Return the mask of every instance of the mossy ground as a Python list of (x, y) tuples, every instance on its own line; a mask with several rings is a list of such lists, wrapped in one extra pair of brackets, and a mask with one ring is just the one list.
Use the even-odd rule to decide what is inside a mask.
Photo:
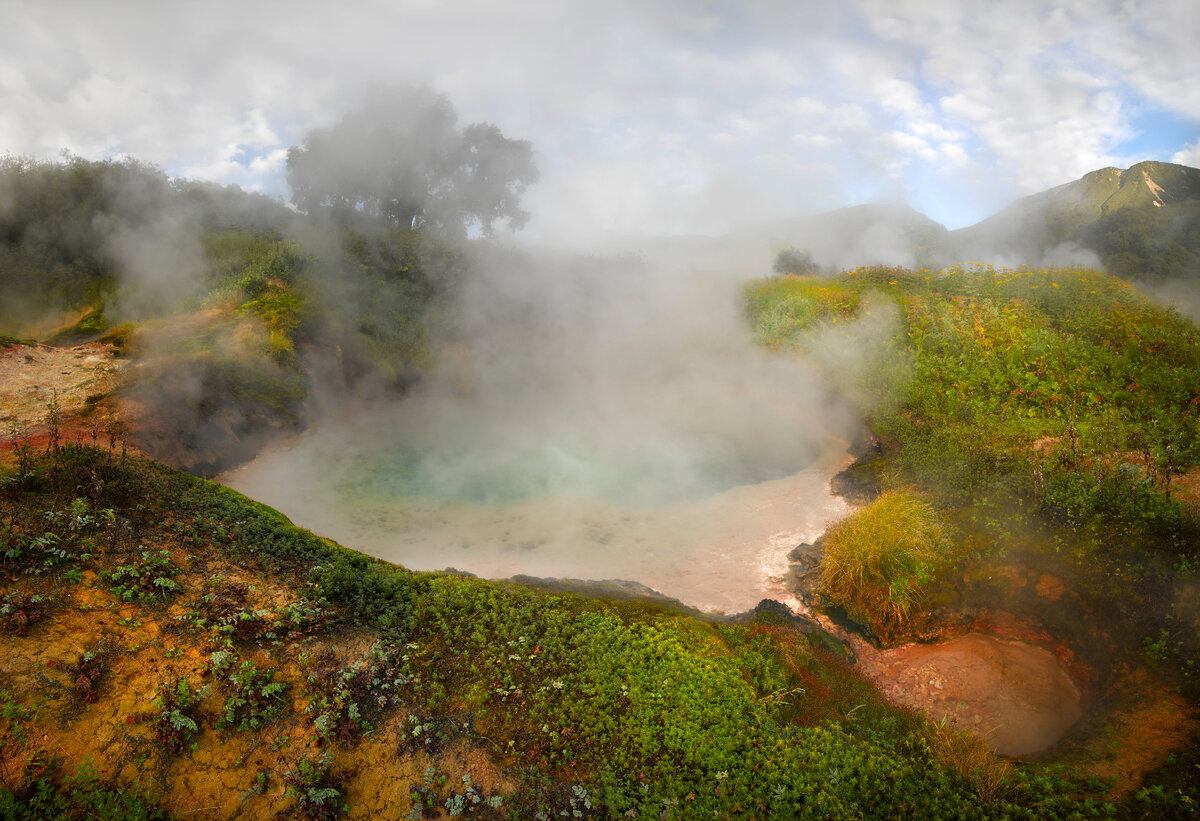
[[(1075, 811), (1102, 815), (1102, 784), (1075, 783), (1052, 770), (1001, 767), (984, 781), (962, 765), (961, 750), (913, 714), (894, 708), (817, 642), (770, 618), (748, 626), (713, 625), (636, 602), (612, 603), (447, 575), (417, 574), (354, 553), (291, 525), (281, 515), (230, 491), (132, 456), (70, 444), (6, 475), (0, 497), (6, 594), (37, 594), (46, 604), (0, 641), (4, 788), (27, 797), (37, 788), (39, 763), (59, 761), (62, 774), (92, 766), (99, 786), (143, 797), (175, 816), (268, 818), (287, 810), (319, 817), (314, 797), (334, 795), (323, 809), (350, 817), (423, 817), (456, 813), (482, 817), (783, 818), (810, 817), (1065, 817)], [(161, 688), (182, 681), (207, 693), (163, 736)], [(148, 581), (133, 594), (121, 567), (138, 569)]]

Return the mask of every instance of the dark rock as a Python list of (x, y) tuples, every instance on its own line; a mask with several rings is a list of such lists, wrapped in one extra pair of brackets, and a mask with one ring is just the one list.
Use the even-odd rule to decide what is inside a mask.
[(764, 599), (752, 610), (732, 616), (725, 621), (735, 624), (743, 624), (786, 625), (797, 629), (803, 633), (812, 633), (822, 629), (817, 622), (806, 616), (798, 614), (782, 603), (771, 599)]
[(570, 593), (583, 597), (619, 601), (637, 601), (655, 605), (669, 611), (703, 620), (712, 620), (712, 616), (665, 595), (639, 582), (624, 579), (590, 580), (563, 578), (546, 578), (523, 575), (514, 575), (507, 580), (524, 586), (552, 593)]
[(823, 553), (823, 542), (819, 539), (814, 543), (801, 543), (789, 553), (790, 567), (790, 590), (805, 606), (811, 606), (815, 603), (820, 581), (820, 564)]
[(830, 491), (853, 504), (866, 504), (878, 497), (882, 489), (879, 475), (885, 455), (885, 449), (882, 441), (872, 435), (867, 434), (856, 440), (850, 451), (856, 458), (852, 464), (832, 478), (830, 482)]

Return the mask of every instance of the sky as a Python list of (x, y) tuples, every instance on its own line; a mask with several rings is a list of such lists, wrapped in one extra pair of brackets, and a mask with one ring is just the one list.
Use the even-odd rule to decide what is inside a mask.
[(346, 0), (158, 2), (151, 0), (0, 0), (0, 153), (53, 159), (67, 152), (89, 159), (131, 157), (158, 165), (173, 176), (217, 181), (287, 199), (285, 153), (311, 129), (333, 125), (375, 84), (423, 84), (449, 96), (463, 123), (491, 121), (509, 137), (531, 140), (543, 179), (524, 196), (532, 218), (524, 234), (536, 240), (569, 244), (615, 236), (706, 233), (868, 202), (906, 203), (953, 229), (972, 224), (1016, 198), (1075, 179), (1091, 170), (1152, 159), (1200, 166), (1200, 5), (1192, 0), (1038, 2), (969, 0), (723, 0), (718, 2), (654, 0)]

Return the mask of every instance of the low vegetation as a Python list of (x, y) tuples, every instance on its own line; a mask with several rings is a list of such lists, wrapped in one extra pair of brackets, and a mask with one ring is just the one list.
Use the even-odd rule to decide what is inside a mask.
[[(4, 481), (0, 507), (8, 553), (3, 565), (8, 590), (53, 595), (61, 604), (21, 634), (5, 634), (0, 677), (5, 693), (2, 801), (26, 809), (36, 800), (74, 800), (69, 778), (14, 775), (61, 750), (57, 773), (91, 762), (93, 791), (125, 801), (110, 817), (157, 817), (186, 810), (190, 784), (203, 783), (210, 817), (268, 817), (286, 808), (305, 817), (454, 814), (515, 818), (600, 817), (660, 818), (959, 817), (1088, 817), (1114, 813), (1102, 800), (1106, 785), (1034, 764), (1000, 769), (986, 785), (959, 767), (962, 748), (912, 714), (890, 707), (832, 651), (837, 641), (816, 633), (811, 639), (766, 613), (750, 626), (704, 623), (637, 602), (612, 603), (544, 593), (460, 576), (413, 573), (341, 548), (229, 490), (130, 456), (67, 443), (56, 452), (34, 454), (25, 472)], [(179, 590), (169, 597), (127, 598), (100, 575), (140, 561), (144, 551), (170, 554)], [(103, 646), (100, 666), (68, 656), (62, 675), (31, 663), (53, 650), (56, 624), (89, 625), (74, 640)], [(71, 549), (73, 560), (47, 567), (27, 546), (50, 532)], [(100, 488), (79, 514), (51, 516), (92, 487)], [(104, 752), (112, 737), (125, 739), (127, 756)], [(236, 613), (249, 613), (256, 628), (238, 631)]]
[(964, 502), (1001, 490), (1037, 505), (1042, 511), (1077, 528), (1112, 527), (1151, 532), (1176, 544), (1188, 530), (1183, 510), (1172, 496), (1174, 479), (1200, 463), (1200, 333), (1193, 324), (1148, 302), (1122, 281), (1088, 269), (1013, 270), (978, 267), (935, 272), (877, 268), (855, 270), (824, 281), (785, 277), (758, 282), (748, 290), (747, 307), (761, 342), (777, 349), (796, 347), (822, 357), (822, 342), (833, 325), (876, 323), (884, 305), (895, 311), (886, 370), (904, 373), (903, 384), (884, 378), (876, 355), (855, 364), (846, 388), (861, 397), (874, 431), (892, 445), (890, 486), (909, 482), (936, 488), (941, 499)]
[(869, 504), (833, 525), (824, 535), (821, 584), (824, 595), (871, 628), (877, 636), (885, 637), (904, 623), (913, 611), (921, 605), (927, 587), (950, 562), (953, 546), (939, 514), (928, 504), (905, 491), (889, 490)]
[[(746, 291), (746, 310), (761, 343), (785, 355), (799, 353), (823, 365), (831, 381), (863, 410), (872, 435), (863, 455), (843, 477), (861, 495), (881, 497), (828, 533), (823, 577), (828, 595), (888, 643), (939, 635), (936, 619), (965, 630), (988, 605), (1009, 613), (1024, 581), (1006, 582), (1009, 572), (1029, 573), (1042, 587), (1025, 595), (1100, 668), (1101, 687), (1114, 684), (1121, 670), (1148, 664), (1193, 705), (1200, 696), (1200, 638), (1190, 603), (1200, 565), (1200, 330), (1173, 310), (1153, 304), (1120, 279), (1087, 268), (1011, 269), (979, 265), (936, 271), (867, 267), (822, 279), (786, 276), (756, 281)], [(907, 560), (925, 525), (874, 513), (915, 490), (928, 505), (929, 521), (940, 521), (955, 548), (947, 560)], [(1194, 790), (1144, 792), (1164, 816), (1188, 817)], [(1174, 785), (1195, 777), (1196, 755), (1173, 756), (1159, 778)], [(873, 544), (901, 566), (872, 567), (866, 559)], [(1070, 604), (1060, 603), (1051, 573), (1070, 577)], [(1097, 622), (1081, 625), (1080, 612)]]

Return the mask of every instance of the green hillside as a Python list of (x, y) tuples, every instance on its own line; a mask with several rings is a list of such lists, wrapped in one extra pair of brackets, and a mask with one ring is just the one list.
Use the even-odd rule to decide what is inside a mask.
[(1053, 255), (1056, 249), (1085, 249), (1094, 252), (1109, 271), (1125, 278), (1150, 281), (1165, 279), (1195, 280), (1200, 274), (1200, 169), (1168, 163), (1146, 161), (1126, 169), (1106, 168), (1088, 173), (1080, 179), (1022, 199), (976, 225), (950, 233), (944, 254), (947, 261), (1013, 259), (1037, 262)]

